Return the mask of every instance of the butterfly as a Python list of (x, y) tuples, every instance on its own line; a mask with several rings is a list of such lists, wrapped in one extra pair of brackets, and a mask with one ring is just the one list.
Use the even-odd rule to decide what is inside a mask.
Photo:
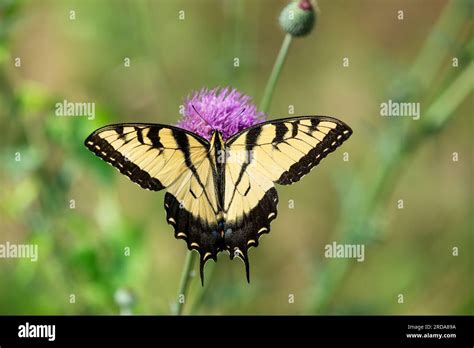
[(325, 116), (301, 116), (268, 121), (252, 126), (237, 133), (225, 141), (220, 131), (214, 130), (209, 141), (195, 133), (173, 126), (157, 124), (133, 123), (112, 124), (96, 130), (85, 141), (85, 146), (143, 188), (154, 191), (166, 190), (164, 201), (167, 223), (173, 227), (176, 238), (185, 240), (189, 250), (198, 250), (200, 257), (200, 273), (202, 284), (204, 284), (204, 266), (209, 259), (217, 260), (217, 253), (228, 250), (231, 260), (235, 257), (242, 259), (245, 265), (247, 279), (249, 283), (249, 248), (258, 246), (260, 236), (270, 232), (270, 224), (277, 216), (278, 197), (275, 184), (288, 185), (298, 181), (352, 135), (352, 129), (340, 120)]

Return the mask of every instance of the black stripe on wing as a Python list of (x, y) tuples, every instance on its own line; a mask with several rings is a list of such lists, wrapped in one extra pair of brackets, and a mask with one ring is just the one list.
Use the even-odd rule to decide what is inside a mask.
[[(85, 141), (85, 146), (96, 155), (115, 167), (123, 174), (129, 177), (134, 182), (140, 185), (142, 188), (155, 191), (161, 190), (165, 188), (159, 180), (150, 176), (148, 172), (142, 170), (135, 164), (124, 156), (111, 145), (107, 140), (100, 137), (99, 135), (101, 131), (108, 130), (115, 130), (120, 137), (124, 137), (123, 128), (122, 124), (115, 127), (107, 126), (96, 131), (89, 136)], [(137, 133), (137, 139), (139, 143), (143, 144), (142, 128), (138, 127), (133, 127)], [(159, 143), (159, 139), (151, 138), (150, 139), (154, 144)], [(162, 147), (153, 146), (157, 149), (162, 150)], [(159, 126), (151, 129), (160, 130)]]
[[(85, 141), (85, 146), (99, 157), (115, 167), (123, 174), (142, 187), (149, 190), (158, 191), (164, 189), (167, 185), (162, 183), (154, 174), (153, 178), (146, 170), (142, 170), (135, 162), (140, 159), (130, 160), (122, 150), (129, 145), (134, 145), (133, 148), (128, 148), (128, 153), (141, 147), (146, 150), (143, 155), (143, 158), (147, 156), (147, 151), (154, 150), (158, 150), (158, 154), (153, 154), (153, 161), (161, 161), (160, 156), (163, 151), (179, 151), (183, 153), (183, 167), (191, 161), (189, 141), (187, 137), (191, 137), (197, 141), (203, 149), (203, 153), (206, 153), (209, 146), (208, 141), (198, 135), (183, 129), (177, 127), (157, 124), (135, 123), (124, 123), (105, 126), (93, 132)], [(164, 140), (161, 137), (161, 131), (171, 131), (175, 140), (179, 142), (178, 147), (170, 148), (163, 145)], [(118, 147), (112, 144), (118, 141), (125, 142)], [(169, 134), (164, 137), (169, 140)], [(184, 137), (185, 141), (181, 141)]]
[[(331, 121), (337, 124), (335, 128), (329, 130), (327, 134), (319, 143), (297, 162), (290, 166), (288, 170), (281, 174), (280, 178), (275, 182), (282, 185), (288, 185), (298, 181), (305, 175), (309, 173), (313, 167), (317, 166), (323, 158), (335, 150), (352, 135), (352, 129), (348, 126), (340, 121), (337, 122)], [(318, 124), (322, 121), (317, 119), (311, 119), (311, 126), (309, 127), (299, 125), (298, 121), (294, 121), (295, 127), (300, 131), (305, 131), (307, 135), (312, 135), (317, 130)], [(292, 137), (294, 140), (295, 136), (295, 132), (293, 132)]]
[[(234, 135), (227, 141), (226, 146), (231, 147), (237, 141), (241, 147), (242, 139), (245, 135), (245, 144), (247, 148), (251, 148), (266, 147), (268, 152), (268, 155), (272, 156), (272, 151), (279, 152), (278, 157), (287, 161), (293, 161), (294, 163), (285, 167), (286, 163), (280, 163), (275, 159), (276, 167), (280, 167), (283, 171), (276, 173), (280, 176), (277, 179), (273, 178), (275, 183), (286, 185), (291, 184), (299, 180), (306, 174), (324, 158), (338, 147), (351, 136), (352, 130), (348, 125), (337, 119), (326, 116), (299, 116), (275, 120), (272, 120), (252, 126)], [(284, 144), (294, 148), (300, 154), (296, 156), (281, 151), (279, 146)], [(251, 133), (264, 134), (263, 139), (250, 137)], [(304, 137), (310, 137), (314, 141), (306, 142)], [(272, 132), (274, 133), (271, 137), (267, 136)], [(306, 149), (309, 145), (312, 149)], [(271, 151), (268, 150), (271, 145)]]
[[(235, 178), (234, 189), (228, 207), (224, 207), (224, 211), (225, 211), (229, 208), (233, 201), (234, 197), (237, 192), (237, 188), (239, 185), (248, 166), (251, 162), (251, 158), (246, 155), (244, 162), (243, 162), (237, 178)], [(246, 138), (246, 142), (245, 149), (247, 154), (251, 153), (261, 132), (261, 128), (253, 128), (247, 133)]]

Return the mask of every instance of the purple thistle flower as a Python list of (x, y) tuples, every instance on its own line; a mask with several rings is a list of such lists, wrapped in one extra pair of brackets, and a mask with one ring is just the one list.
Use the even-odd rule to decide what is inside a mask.
[(184, 114), (177, 126), (193, 132), (209, 140), (214, 129), (221, 132), (225, 140), (242, 130), (256, 124), (264, 121), (266, 117), (264, 113), (257, 111), (256, 107), (251, 101), (251, 97), (243, 94), (234, 89), (217, 87), (211, 90), (204, 88), (199, 91), (194, 93), (186, 98), (184, 104)]

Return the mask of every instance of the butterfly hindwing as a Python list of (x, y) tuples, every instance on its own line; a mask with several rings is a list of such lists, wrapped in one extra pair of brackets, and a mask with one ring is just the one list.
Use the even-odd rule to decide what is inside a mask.
[[(270, 231), (270, 222), (276, 217), (278, 198), (274, 184), (290, 184), (299, 180), (331, 152), (343, 143), (352, 134), (352, 130), (341, 121), (329, 117), (309, 116), (304, 116), (266, 122), (247, 129), (230, 138), (226, 144), (228, 153), (225, 171), (224, 210), (226, 218), (226, 232), (225, 244), (231, 255), (242, 257), (248, 269), (248, 262), (247, 251), (249, 247), (258, 245), (258, 240), (261, 235)], [(240, 163), (234, 158), (243, 159)]]
[(175, 231), (175, 237), (185, 240), (189, 250), (197, 250), (200, 255), (200, 266), (201, 280), (204, 281), (204, 276), (203, 269), (206, 262), (210, 259), (217, 261), (217, 253), (222, 250), (222, 239), (219, 233), (218, 222), (217, 217), (220, 213), (219, 207), (217, 201), (214, 169), (209, 158), (207, 158), (189, 172), (186, 177), (181, 178), (168, 188), (165, 197), (165, 207), (168, 223), (172, 225)]

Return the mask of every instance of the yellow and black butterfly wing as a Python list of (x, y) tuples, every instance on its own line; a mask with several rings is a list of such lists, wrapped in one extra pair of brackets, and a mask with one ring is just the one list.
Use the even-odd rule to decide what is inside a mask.
[(106, 126), (95, 131), (85, 140), (85, 145), (97, 155), (118, 169), (132, 180), (143, 188), (156, 191), (166, 189), (165, 202), (165, 207), (167, 214), (167, 222), (173, 226), (175, 231), (175, 237), (186, 240), (189, 249), (197, 249), (203, 258), (215, 258), (218, 251), (217, 224), (216, 216), (219, 212), (214, 179), (215, 169), (209, 158), (209, 142), (195, 134), (176, 127), (153, 124), (130, 124), (126, 123)]
[[(189, 170), (186, 161), (198, 164), (204, 160), (209, 149), (207, 141), (197, 136), (178, 128), (154, 124), (131, 124), (126, 123), (106, 126), (93, 132), (85, 141), (85, 145), (98, 156), (115, 167), (121, 172), (143, 188), (150, 190), (159, 191), (169, 186), (183, 174)], [(178, 142), (181, 138), (185, 138), (188, 142), (183, 145)]]
[[(323, 159), (352, 135), (352, 129), (344, 123), (334, 118), (321, 116), (303, 116), (266, 122), (249, 128), (231, 137), (226, 143), (228, 154), (225, 169), (224, 211), (226, 218), (226, 231), (224, 241), (226, 249), (231, 253), (231, 257), (237, 256), (243, 259), (246, 266), (248, 278), (248, 257), (247, 252), (250, 246), (258, 246), (258, 240), (261, 234), (270, 232), (270, 222), (276, 217), (278, 198), (274, 183), (286, 185), (298, 181)], [(240, 161), (234, 158), (245, 160)]]
[(176, 238), (185, 239), (189, 249), (197, 249), (200, 255), (200, 272), (202, 284), (204, 281), (204, 265), (210, 258), (217, 262), (217, 253), (223, 250), (222, 240), (218, 223), (220, 212), (216, 194), (216, 171), (209, 157), (207, 158), (198, 165), (193, 168), (182, 178), (171, 185), (167, 190), (165, 197), (165, 207), (167, 214), (167, 222), (174, 226)]

